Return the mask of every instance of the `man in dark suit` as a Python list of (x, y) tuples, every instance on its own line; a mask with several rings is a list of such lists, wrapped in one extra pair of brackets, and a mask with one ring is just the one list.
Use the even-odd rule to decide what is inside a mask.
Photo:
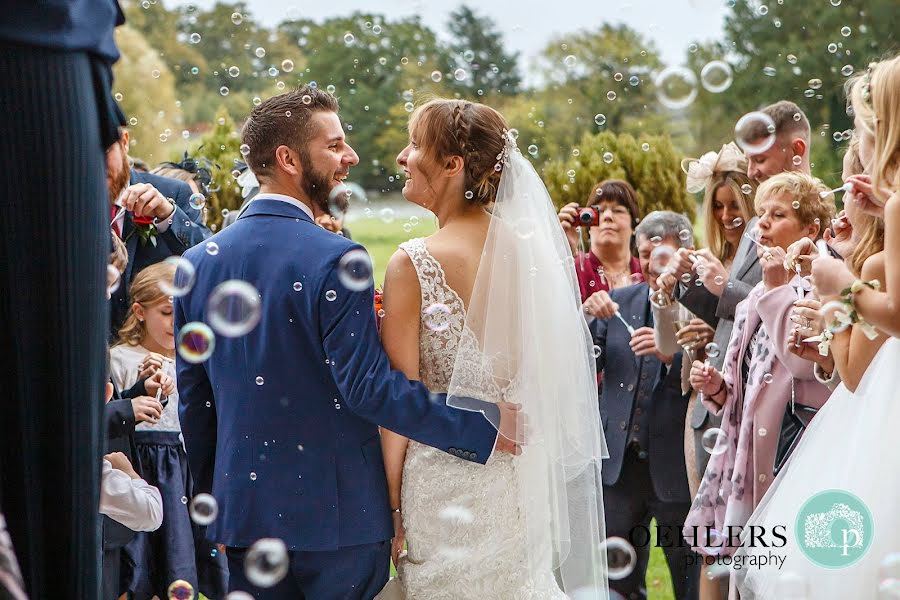
[(119, 287), (113, 294), (111, 302), (110, 334), (115, 337), (129, 310), (128, 292), (132, 278), (144, 268), (174, 255), (181, 255), (184, 251), (208, 238), (212, 234), (202, 223), (202, 211), (191, 206), (190, 199), (193, 192), (186, 182), (134, 170), (129, 167), (129, 132), (123, 128), (118, 141), (110, 146), (106, 153), (107, 169), (107, 185), (109, 190), (111, 227), (125, 242), (128, 252), (128, 262)]
[[(386, 483), (378, 425), (471, 462), (484, 464), (494, 451), (517, 452), (515, 431), (522, 419), (514, 405), (480, 403), (469, 411), (449, 407), (444, 396), (431, 397), (425, 386), (391, 370), (376, 331), (373, 288), (345, 287), (342, 259), (362, 251), (362, 247), (315, 224), (315, 217), (328, 211), (328, 193), (342, 181), (359, 159), (346, 141), (334, 97), (318, 88), (308, 86), (270, 98), (254, 109), (244, 126), (242, 141), (250, 146), (248, 160), (262, 187), (240, 218), (212, 238), (220, 247), (217, 257), (195, 247), (184, 254), (197, 269), (193, 290), (175, 300), (175, 327), (209, 319), (208, 297), (225, 281), (240, 279), (254, 287), (247, 300), (260, 303), (260, 318), (245, 336), (217, 336), (213, 355), (198, 365), (177, 357), (180, 415), (187, 456), (198, 492), (210, 492), (218, 499), (219, 515), (207, 530), (210, 539), (227, 545), (231, 590), (244, 590), (258, 600), (309, 598), (354, 600), (374, 597), (388, 580), (393, 519)], [(288, 548), (287, 574), (271, 588), (256, 587), (243, 566), (250, 546), (260, 538), (280, 538)], [(364, 279), (372, 273), (359, 264), (351, 269)], [(222, 302), (237, 308), (240, 300)]]
[(621, 537), (632, 542), (637, 553), (637, 563), (633, 571), (622, 579), (610, 579), (610, 587), (629, 599), (646, 599), (645, 575), (649, 558), (649, 540), (646, 534), (652, 518), (657, 520), (659, 546), (663, 546), (672, 578), (676, 599), (697, 598), (698, 568), (689, 566), (693, 553), (681, 538), (681, 528), (690, 507), (690, 495), (684, 458), (684, 423), (689, 397), (681, 392), (681, 353), (670, 356), (661, 355), (655, 344), (649, 293), (656, 289), (656, 275), (649, 270), (650, 256), (657, 238), (676, 249), (680, 246), (679, 232), (685, 228), (683, 215), (658, 210), (644, 218), (635, 231), (644, 279), (648, 282), (617, 289), (596, 299), (601, 316), (612, 317), (618, 311), (628, 323), (628, 327), (618, 318), (596, 319), (590, 325), (595, 343), (599, 346), (598, 369), (604, 372), (600, 403), (600, 413), (610, 456), (603, 464), (602, 473), (607, 535)]
[(128, 290), (134, 277), (143, 269), (173, 256), (180, 256), (184, 251), (208, 238), (211, 234), (202, 221), (202, 210), (191, 207), (191, 187), (185, 182), (132, 169), (128, 157), (128, 130), (122, 127), (118, 140), (106, 150), (106, 184), (109, 192), (111, 227), (123, 240), (128, 251), (128, 262), (119, 287), (113, 294), (110, 306), (110, 335), (115, 338), (129, 311)]

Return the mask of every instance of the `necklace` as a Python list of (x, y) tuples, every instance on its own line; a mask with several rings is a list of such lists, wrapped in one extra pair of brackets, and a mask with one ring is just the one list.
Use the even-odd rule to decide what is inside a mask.
[(599, 277), (600, 275), (601, 282), (606, 283), (610, 290), (620, 287), (624, 287), (623, 280), (627, 282), (630, 280), (630, 273), (625, 271), (611, 272), (602, 266), (597, 269)]

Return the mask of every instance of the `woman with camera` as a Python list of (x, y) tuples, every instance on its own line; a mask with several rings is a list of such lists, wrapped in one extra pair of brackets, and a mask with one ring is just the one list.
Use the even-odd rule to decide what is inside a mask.
[[(589, 300), (600, 292), (605, 292), (643, 281), (640, 264), (632, 249), (634, 228), (640, 220), (636, 192), (630, 184), (623, 180), (610, 179), (598, 183), (592, 190), (582, 208), (573, 202), (568, 204), (561, 209), (558, 216), (574, 255), (581, 296), (586, 312), (591, 313)], [(584, 249), (581, 234), (584, 228), (588, 229), (590, 242), (589, 249)]]

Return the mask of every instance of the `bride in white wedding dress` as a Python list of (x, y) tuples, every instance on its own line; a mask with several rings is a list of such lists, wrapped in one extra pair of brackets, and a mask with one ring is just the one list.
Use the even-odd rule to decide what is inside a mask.
[[(529, 423), (521, 456), (493, 455), (484, 466), (383, 431), (382, 441), (396, 533), (391, 554), (398, 567), (399, 585), (407, 598), (434, 600), (607, 598), (600, 472), (605, 446), (598, 413), (596, 377), (591, 340), (581, 311), (572, 257), (545, 187), (529, 162), (521, 154), (501, 114), (486, 106), (461, 100), (434, 100), (418, 108), (410, 120), (410, 143), (397, 158), (408, 178), (402, 192), (406, 199), (434, 212), (440, 228), (429, 238), (409, 240), (392, 258), (386, 272), (382, 341), (393, 365), (437, 393), (448, 392), (448, 403), (461, 396), (520, 403)], [(450, 449), (467, 459), (468, 449)], [(405, 539), (409, 553), (400, 553)]]

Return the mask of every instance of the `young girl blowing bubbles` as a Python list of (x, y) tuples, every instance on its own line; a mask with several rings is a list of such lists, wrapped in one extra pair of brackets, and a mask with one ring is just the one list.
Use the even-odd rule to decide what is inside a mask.
[[(139, 534), (127, 547), (123, 579), (136, 600), (168, 596), (169, 586), (178, 581), (211, 598), (225, 597), (227, 574), (224, 554), (204, 539), (202, 528), (192, 522), (189, 511), (193, 488), (181, 435), (177, 393), (161, 399), (165, 407), (159, 420), (154, 423), (139, 423), (134, 435), (145, 480), (159, 489), (163, 500), (164, 522), (157, 531)], [(175, 344), (172, 298), (165, 290), (173, 285), (175, 266), (164, 262), (148, 266), (135, 277), (130, 290), (131, 309), (119, 333), (119, 340), (111, 350), (111, 376), (119, 389), (128, 389), (140, 379), (149, 376), (161, 369), (175, 379)]]

